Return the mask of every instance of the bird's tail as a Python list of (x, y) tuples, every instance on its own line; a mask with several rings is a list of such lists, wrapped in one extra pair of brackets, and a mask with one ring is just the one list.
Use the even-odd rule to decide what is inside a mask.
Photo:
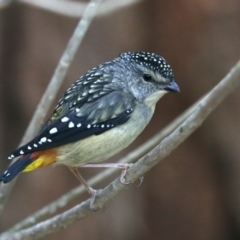
[(9, 166), (0, 176), (0, 181), (4, 182), (2, 183), (7, 183), (11, 181), (14, 178), (21, 172), (29, 165), (32, 163), (31, 154), (25, 155), (27, 156), (22, 157)]
[(21, 157), (7, 168), (1, 175), (0, 173), (0, 182), (7, 183), (9, 182), (16, 177), (19, 173), (31, 171), (37, 169), (37, 168), (46, 166), (56, 162), (56, 150), (54, 149), (50, 149), (52, 150), (47, 150), (33, 153), (25, 155)]

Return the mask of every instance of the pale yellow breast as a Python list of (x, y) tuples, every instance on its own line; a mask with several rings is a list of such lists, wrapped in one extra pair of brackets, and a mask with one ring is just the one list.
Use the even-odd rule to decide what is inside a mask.
[(84, 164), (91, 163), (95, 163), (107, 160), (109, 158), (119, 152), (133, 142), (137, 136), (141, 133), (146, 126), (150, 120), (153, 114), (154, 109), (150, 108), (146, 106), (142, 106), (136, 108), (132, 114), (131, 119), (124, 124), (107, 131), (99, 135), (94, 135), (92, 136), (74, 143), (68, 144), (59, 148), (57, 159), (57, 163), (63, 164), (71, 166), (80, 166)]

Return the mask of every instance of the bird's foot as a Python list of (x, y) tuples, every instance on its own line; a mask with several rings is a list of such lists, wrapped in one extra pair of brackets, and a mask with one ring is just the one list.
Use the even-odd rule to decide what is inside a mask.
[(94, 204), (96, 197), (102, 190), (103, 189), (100, 189), (96, 190), (90, 187), (89, 186), (89, 190), (91, 191), (90, 206), (90, 209), (94, 211), (98, 211), (98, 208), (94, 206)]
[(120, 182), (125, 185), (127, 185), (131, 183), (132, 182), (127, 182), (125, 178), (127, 171), (133, 164), (122, 164), (122, 167), (121, 168), (123, 169), (120, 177)]

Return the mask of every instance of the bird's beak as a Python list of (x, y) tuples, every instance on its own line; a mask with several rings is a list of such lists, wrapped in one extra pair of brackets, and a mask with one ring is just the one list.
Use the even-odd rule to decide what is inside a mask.
[(180, 92), (180, 89), (178, 85), (175, 81), (171, 81), (164, 89), (164, 90), (172, 92)]

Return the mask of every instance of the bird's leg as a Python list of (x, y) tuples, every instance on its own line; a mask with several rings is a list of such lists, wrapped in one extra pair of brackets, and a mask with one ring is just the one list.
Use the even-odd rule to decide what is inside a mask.
[(83, 178), (76, 167), (69, 167), (69, 168), (71, 171), (84, 186), (90, 195), (93, 195), (93, 190), (95, 189), (93, 189), (89, 186), (88, 185), (84, 178)]
[(90, 194), (91, 198), (90, 208), (93, 210), (97, 210), (94, 207), (94, 203), (98, 190), (96, 190), (90, 187), (85, 180), (81, 175), (76, 167), (69, 167), (70, 170), (77, 178), (84, 186), (89, 194)]
[(127, 170), (134, 164), (130, 163), (131, 164), (127, 163), (105, 163), (101, 164), (86, 164), (79, 167), (91, 167), (98, 168), (96, 167), (101, 168), (115, 168), (122, 169), (122, 172), (120, 178), (121, 183), (126, 185), (129, 184), (130, 184), (130, 182), (126, 182), (125, 177)]

